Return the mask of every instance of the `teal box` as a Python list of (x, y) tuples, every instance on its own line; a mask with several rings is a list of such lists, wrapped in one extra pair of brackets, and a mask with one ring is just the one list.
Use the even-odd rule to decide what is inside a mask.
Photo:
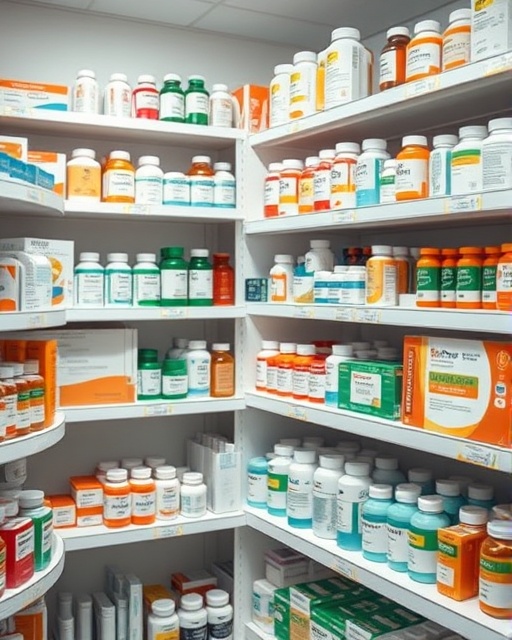
[(48, 190), (53, 190), (55, 181), (54, 175), (44, 170), (37, 166), (37, 180), (36, 184), (39, 186)]
[(245, 300), (248, 302), (268, 302), (268, 278), (247, 278), (245, 282)]
[(24, 183), (25, 179), (26, 174), (25, 171), (26, 164), (22, 161), (18, 159), (11, 157), (9, 160), (9, 176), (12, 180), (23, 181)]
[(10, 156), (4, 152), (0, 152), (0, 179), (8, 179), (10, 171)]
[(37, 169), (36, 165), (27, 163), (25, 165), (25, 182), (31, 185), (36, 185), (37, 183)]

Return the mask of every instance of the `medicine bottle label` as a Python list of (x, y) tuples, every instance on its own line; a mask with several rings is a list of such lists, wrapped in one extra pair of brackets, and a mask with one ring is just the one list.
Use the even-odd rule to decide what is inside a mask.
[(446, 303), (451, 302), (455, 302), (456, 298), (456, 277), (457, 271), (455, 267), (441, 267), (441, 301)]
[(211, 390), (212, 394), (234, 394), (234, 362), (226, 362), (224, 363), (215, 363), (214, 368), (215, 374), (213, 379), (214, 381), (214, 385)]
[(114, 496), (115, 495), (104, 495), (104, 518), (107, 520), (119, 520), (129, 518), (131, 511), (131, 504), (130, 495), (128, 492), (127, 494)]
[(106, 171), (105, 177), (106, 193), (106, 197), (129, 197), (133, 198), (135, 194), (135, 177), (133, 171), (118, 169)]
[(258, 360), (256, 366), (256, 388), (265, 389), (267, 382), (267, 360)]
[(309, 391), (309, 370), (294, 370), (292, 376), (292, 393), (294, 397), (298, 397), (307, 398)]
[(187, 270), (173, 269), (162, 269), (161, 274), (161, 291), (162, 299), (167, 300), (186, 300), (188, 292), (188, 274)]
[(175, 119), (184, 119), (185, 101), (184, 96), (179, 93), (168, 92), (160, 94), (160, 119), (172, 118)]
[(130, 117), (131, 113), (131, 93), (129, 89), (115, 89), (114, 87), (110, 87), (106, 92), (104, 101), (105, 107), (104, 111), (106, 115), (118, 117)]
[(235, 182), (234, 180), (219, 180), (215, 180), (214, 193), (214, 205), (217, 207), (224, 207), (229, 208), (234, 207), (236, 203)]
[(277, 385), (277, 367), (275, 366), (267, 365), (267, 373), (266, 386), (267, 390), (275, 390)]
[(104, 303), (104, 272), (99, 270), (96, 272), (92, 270), (77, 271), (75, 273), (75, 299), (77, 305), (84, 305), (98, 307), (102, 307)]
[(174, 178), (171, 180), (164, 179), (163, 194), (163, 205), (190, 205), (190, 184), (188, 178)]
[(233, 101), (229, 98), (212, 98), (210, 106), (210, 125), (213, 126), (228, 128), (233, 126)]
[(512, 563), (508, 560), (499, 560), (482, 554), (480, 561), (480, 600), (485, 604), (496, 609), (508, 610), (512, 609)]
[(381, 85), (385, 83), (397, 81), (397, 55), (396, 51), (388, 51), (382, 53), (380, 57), (380, 63), (379, 84)]
[(267, 489), (268, 487), (267, 500), (267, 507), (275, 509), (286, 509), (286, 504), (287, 500), (286, 496), (288, 487), (288, 474), (279, 474), (269, 471), (268, 476)]
[(157, 513), (159, 516), (163, 516), (167, 518), (176, 517), (179, 511), (179, 491), (177, 483), (175, 487), (157, 487)]
[(17, 397), (17, 412), (16, 425), (17, 431), (24, 430), (30, 428), (30, 390), (20, 391)]
[(289, 95), (284, 86), (278, 82), (276, 82), (270, 85), (270, 125), (271, 127), (286, 123), (289, 119)]
[(482, 272), (482, 303), (494, 304), (497, 299), (496, 284), (497, 268), (496, 264), (491, 266), (484, 266)]
[(299, 213), (305, 213), (312, 212), (314, 209), (315, 194), (314, 193), (314, 179), (312, 175), (311, 176), (303, 177), (299, 180)]
[(336, 494), (330, 494), (315, 490), (313, 494), (313, 524), (314, 532), (321, 537), (335, 537), (337, 529), (337, 501)]
[(367, 265), (367, 284), (366, 303), (369, 305), (377, 305), (381, 304), (392, 305), (396, 305), (397, 285), (397, 271), (395, 262), (391, 260), (370, 260)]
[(387, 529), (388, 539), (387, 537), (388, 545), (388, 561), (396, 563), (407, 563), (409, 550), (408, 545), (408, 532), (406, 528), (394, 526), (388, 523)]
[(288, 276), (285, 272), (281, 274), (275, 274), (271, 276), (270, 288), (271, 294), (271, 301), (276, 302), (285, 302), (287, 298), (288, 284)]
[(363, 548), (366, 552), (373, 553), (383, 554), (387, 553), (387, 528), (385, 522), (375, 522), (363, 517), (362, 522), (362, 544)]
[(157, 630), (147, 640), (180, 640), (179, 634), (180, 632), (176, 625), (170, 623), (169, 625), (160, 623)]
[(137, 388), (139, 396), (150, 396), (159, 397), (161, 390), (161, 369), (150, 370), (144, 369), (139, 369), (137, 372)]
[(204, 115), (208, 116), (209, 112), (209, 99), (207, 95), (202, 93), (193, 92), (186, 95), (185, 102), (187, 115), (193, 114), (197, 114)]
[(174, 376), (164, 375), (162, 378), (162, 395), (169, 397), (186, 395), (188, 391), (188, 376), (184, 375), (185, 376), (172, 375)]
[(435, 150), (431, 152), (430, 163), (430, 197), (450, 195), (451, 191), (451, 151), (447, 150)]
[(89, 78), (77, 82), (74, 91), (74, 111), (82, 113), (98, 113), (98, 89), (96, 83)]
[(191, 269), (189, 272), (189, 300), (208, 300), (213, 299), (213, 274), (212, 270), (197, 270)]
[(396, 193), (408, 192), (417, 196), (423, 196), (427, 194), (428, 172), (428, 161), (420, 159), (409, 159), (411, 160), (399, 161), (396, 172)]
[(193, 357), (189, 359), (188, 383), (189, 381), (189, 393), (192, 395), (196, 393), (203, 393), (209, 390), (210, 384), (210, 358)]
[(4, 545), (4, 548), (0, 550), (0, 593), (3, 593), (6, 587), (6, 549)]
[(154, 110), (158, 112), (159, 106), (159, 96), (158, 92), (149, 90), (145, 90), (135, 90), (133, 96), (136, 110)]
[(152, 177), (148, 176), (144, 177), (139, 177), (135, 176), (135, 186), (136, 200), (137, 204), (160, 205), (162, 204), (163, 194), (163, 181), (161, 177)]
[(327, 56), (325, 79), (325, 107), (326, 109), (360, 98), (359, 94), (360, 84), (359, 79), (361, 59), (360, 53), (358, 49), (358, 45), (355, 45), (349, 54), (345, 51), (330, 51)]
[(195, 495), (190, 495), (186, 493), (182, 493), (181, 499), (182, 507), (182, 513), (188, 515), (201, 515), (205, 512), (206, 508), (206, 491), (198, 491)]
[(134, 288), (134, 299), (135, 303), (146, 302), (154, 302), (160, 300), (160, 272), (155, 272), (148, 270), (138, 270), (134, 272), (133, 278)]
[(408, 563), (409, 570), (417, 573), (432, 574), (436, 574), (437, 570), (438, 540), (437, 530), (432, 531), (416, 529), (412, 526), (408, 533), (409, 546)]
[(101, 167), (96, 167), (73, 165), (68, 165), (67, 170), (68, 194), (68, 198), (89, 198), (97, 200), (101, 199)]
[(512, 263), (500, 263), (499, 268), (497, 272), (497, 292), (503, 294), (510, 294), (512, 291)]
[(309, 377), (309, 391), (308, 396), (310, 399), (323, 400), (325, 396), (325, 383), (326, 377), (325, 372), (316, 372), (312, 370)]
[(482, 190), (482, 174), (481, 153), (480, 149), (467, 149), (465, 150), (452, 152), (451, 163), (451, 171), (452, 193), (456, 195), (478, 192)]
[(415, 46), (409, 47), (407, 55), (406, 77), (409, 82), (427, 76), (439, 73), (441, 68), (441, 43), (433, 38), (431, 42), (426, 39)]
[(293, 281), (293, 300), (295, 303), (306, 304), (314, 303), (314, 278), (310, 276), (294, 276)]
[(457, 270), (456, 301), (467, 303), (472, 302), (479, 303), (481, 300), (482, 278), (482, 268), (479, 266), (467, 266), (465, 267), (458, 267)]
[(196, 178), (192, 177), (190, 183), (190, 202), (191, 206), (213, 206), (214, 198), (214, 180), (210, 178)]
[(437, 267), (419, 267), (416, 272), (417, 276), (417, 291), (416, 296), (418, 301), (427, 302), (439, 302), (440, 298), (440, 269)]
[(356, 162), (350, 162), (347, 161), (335, 163), (331, 171), (331, 185), (330, 189), (331, 209), (355, 207), (355, 193), (356, 189), (355, 178)]
[(140, 493), (136, 492), (132, 492), (132, 516), (144, 517), (145, 516), (154, 515), (156, 508), (156, 494), (154, 490), (148, 492)]
[(299, 181), (297, 176), (286, 176), (279, 179), (279, 215), (293, 215), (298, 213), (298, 183)]
[(43, 523), (42, 534), (42, 553), (43, 555), (50, 552), (52, 547), (53, 523), (53, 517), (50, 512), (49, 518)]
[(470, 40), (471, 36), (469, 27), (466, 29), (462, 28), (459, 30), (455, 30), (444, 39), (442, 52), (443, 70), (448, 70), (452, 68), (466, 64), (470, 62)]
[(232, 640), (233, 636), (233, 622), (231, 614), (222, 616), (215, 614), (217, 621), (208, 623), (208, 640)]
[(512, 142), (506, 143), (495, 143), (484, 146), (483, 154), (483, 188), (486, 190), (512, 188)]
[(292, 72), (290, 76), (290, 117), (295, 119), (311, 113), (313, 109), (313, 98), (316, 103), (316, 96), (313, 95), (313, 78), (316, 72), (312, 70), (301, 69), (303, 70)]
[(394, 202), (396, 201), (396, 179), (395, 175), (390, 175), (388, 176), (382, 176), (380, 180), (380, 203), (383, 204)]
[(279, 367), (277, 370), (277, 378), (276, 382), (277, 386), (277, 393), (285, 395), (289, 395), (292, 393), (293, 377), (293, 369), (289, 368)]
[(303, 477), (289, 477), (287, 497), (287, 512), (288, 516), (294, 519), (304, 520), (308, 520), (312, 519), (313, 511), (313, 478), (306, 474), (305, 472)]
[(106, 303), (131, 305), (132, 301), (132, 276), (131, 272), (120, 270), (106, 270), (105, 286), (106, 290), (105, 301)]
[(266, 503), (267, 499), (267, 474), (261, 474), (248, 472), (248, 501), (255, 503)]
[(356, 203), (358, 207), (379, 204), (380, 200), (380, 175), (383, 164), (383, 160), (373, 158), (369, 158), (358, 163), (355, 171), (356, 193)]
[(268, 179), (265, 181), (264, 198), (264, 206), (274, 206), (279, 204), (280, 194), (280, 179)]
[(345, 502), (338, 499), (337, 504), (337, 530), (342, 533), (350, 534), (353, 533), (362, 534), (362, 525), (361, 521), (362, 515), (362, 502)]
[(314, 180), (314, 198), (315, 208), (320, 203), (327, 203), (327, 209), (330, 205), (330, 195), (331, 187), (330, 183), (331, 169), (323, 169), (321, 170), (315, 171)]
[(15, 537), (15, 559), (17, 563), (22, 560), (28, 556), (34, 554), (34, 545), (35, 541), (34, 536), (34, 528), (30, 526), (30, 528), (22, 532)]

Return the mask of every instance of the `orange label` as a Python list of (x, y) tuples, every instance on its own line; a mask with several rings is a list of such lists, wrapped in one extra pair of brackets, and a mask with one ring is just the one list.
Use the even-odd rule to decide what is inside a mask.
[(67, 171), (67, 187), (68, 197), (80, 197), (101, 198), (101, 167), (77, 166), (68, 166)]

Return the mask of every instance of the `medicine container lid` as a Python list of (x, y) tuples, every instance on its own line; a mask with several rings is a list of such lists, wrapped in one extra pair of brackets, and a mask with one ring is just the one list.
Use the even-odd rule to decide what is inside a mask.
[(444, 510), (444, 504), (442, 496), (433, 495), (428, 496), (418, 496), (418, 506), (421, 511), (429, 513), (442, 513)]
[(294, 65), (303, 62), (312, 62), (316, 64), (317, 60), (317, 53), (310, 51), (302, 51), (294, 54), (293, 59)]
[(298, 344), (297, 347), (296, 351), (297, 355), (302, 356), (308, 356), (315, 355), (315, 346), (311, 344)]
[(280, 172), (283, 168), (283, 164), (279, 162), (273, 162), (268, 165), (268, 171), (271, 172)]
[(170, 180), (173, 178), (187, 178), (188, 181), (188, 177), (186, 177), (185, 173), (177, 171), (169, 171), (171, 172), (166, 172), (164, 175), (164, 180)]
[(24, 490), (20, 492), (19, 500), (19, 504), (20, 508), (25, 509), (36, 508), (44, 505), (44, 492), (39, 490)]
[(492, 486), (478, 483), (469, 485), (468, 490), (468, 497), (472, 499), (479, 500), (492, 500), (494, 496), (494, 489)]
[(310, 243), (310, 248), (313, 249), (330, 248), (330, 241), (328, 240), (311, 240)]
[(344, 459), (343, 455), (332, 453), (334, 454), (323, 454), (319, 456), (320, 467), (325, 469), (336, 470), (342, 471), (344, 463)]
[(201, 609), (203, 605), (203, 599), (201, 595), (196, 593), (192, 593), (182, 596), (180, 602), (180, 608), (188, 611), (192, 611)]
[(13, 373), (14, 377), (17, 377), (23, 375), (23, 364), (15, 362), (6, 362), (5, 364), (13, 369)]
[(460, 484), (455, 480), (442, 479), (440, 480), (436, 480), (436, 493), (442, 496), (449, 497), (456, 497), (460, 495)]
[(203, 474), (199, 472), (186, 472), (183, 475), (182, 483), (188, 485), (199, 485), (203, 483)]
[(512, 504), (500, 504), (492, 507), (492, 519), (508, 520), (512, 520)]
[(385, 455), (379, 455), (375, 460), (375, 465), (377, 469), (384, 470), (394, 470), (398, 469), (398, 459), (394, 457)]
[(412, 503), (416, 504), (418, 499), (421, 494), (421, 487), (413, 483), (403, 483), (396, 486), (395, 493), (395, 499), (399, 502), (408, 503)]
[(293, 457), (294, 451), (294, 447), (287, 445), (280, 444), (276, 444), (275, 446), (274, 444), (274, 452), (276, 456), (289, 458)]
[(331, 36), (331, 42), (339, 39), (346, 38), (350, 38), (360, 40), (361, 37), (359, 29), (350, 27), (342, 27), (336, 29), (332, 31)]
[(219, 84), (213, 84), (212, 86), (212, 90), (213, 92), (217, 91), (222, 92), (226, 92), (228, 91), (228, 87), (227, 85), (222, 83), (217, 83)]
[(282, 165), (283, 169), (298, 169), (302, 170), (304, 166), (304, 165), (302, 161), (298, 159), (285, 159), (282, 161)]
[(488, 510), (484, 508), (476, 506), (468, 505), (460, 508), (459, 513), (459, 518), (460, 522), (464, 524), (477, 525), (482, 525), (488, 522)]
[(488, 131), (486, 125), (471, 125), (467, 126), (459, 127), (459, 137), (462, 138), (475, 137), (483, 139), (487, 136)]
[(221, 607), (229, 604), (229, 595), (226, 591), (219, 589), (210, 589), (206, 594), (206, 602), (208, 606)]
[(422, 32), (427, 31), (432, 31), (440, 33), (441, 27), (439, 22), (435, 20), (425, 20), (417, 23), (414, 28), (414, 34), (416, 35)]
[(215, 163), (214, 163), (213, 167), (215, 171), (231, 171), (231, 163), (225, 162), (217, 162)]
[(19, 510), (18, 500), (13, 498), (4, 497), (0, 497), (0, 508), (4, 509), (5, 515), (7, 517), (13, 517), (17, 515)]
[(413, 468), (408, 471), (408, 478), (411, 483), (418, 482), (425, 482), (429, 481), (433, 479), (433, 474), (431, 470), (423, 468)]
[(388, 500), (393, 498), (393, 486), (386, 484), (374, 484), (369, 487), (369, 497), (376, 499), (388, 499)]
[(112, 73), (110, 76), (109, 80), (110, 82), (115, 81), (121, 81), (127, 83), (128, 83), (128, 78), (126, 74), (122, 73)]
[(319, 158), (322, 159), (327, 159), (327, 160), (335, 158), (336, 154), (336, 153), (335, 149), (323, 149), (319, 151)]
[(293, 256), (285, 254), (279, 254), (275, 255), (274, 260), (277, 263), (287, 263), (292, 264), (294, 261)]
[(293, 65), (291, 64), (279, 64), (274, 67), (274, 73), (276, 76), (282, 74), (290, 74), (293, 70)]
[(317, 456), (315, 449), (296, 448), (294, 452), (294, 462), (302, 464), (312, 464), (316, 462)]
[(126, 253), (111, 253), (107, 254), (107, 259), (109, 263), (112, 262), (128, 262), (128, 254)]
[(410, 32), (409, 28), (401, 26), (396, 26), (398, 27), (393, 27), (387, 30), (387, 34), (386, 35), (387, 39), (394, 36), (403, 36), (410, 37)]
[(172, 616), (175, 612), (175, 602), (170, 598), (168, 599), (159, 599), (154, 601), (151, 606), (152, 613), (158, 616), (164, 617), (167, 616)]
[(512, 129), (512, 118), (508, 118), (499, 118), (490, 120), (488, 124), (488, 128), (489, 132), (495, 131), (501, 129)]
[(95, 150), (85, 148), (78, 148), (72, 150), (72, 158), (81, 157), (87, 157), (95, 160), (96, 154)]
[(146, 480), (151, 478), (152, 471), (150, 467), (141, 466), (139, 467), (135, 467), (131, 469), (130, 474), (131, 478), (133, 479)]
[(191, 257), (200, 257), (205, 258), (209, 257), (209, 250), (207, 249), (192, 249), (191, 252)]
[(491, 520), (487, 526), (487, 531), (490, 537), (508, 540), (512, 540), (512, 521), (508, 520)]
[(391, 246), (381, 245), (372, 245), (371, 249), (373, 255), (392, 255), (392, 248)]
[(150, 165), (159, 167), (160, 165), (160, 161), (159, 157), (155, 156), (140, 156), (138, 162), (138, 166), (140, 167), (144, 165)]
[(115, 150), (109, 153), (109, 159), (116, 160), (124, 160), (129, 162), (130, 160), (130, 153), (126, 151), (122, 150)]
[(433, 146), (435, 147), (443, 145), (455, 146), (459, 140), (457, 135), (451, 134), (442, 134), (433, 137)]
[(346, 153), (360, 154), (361, 148), (360, 143), (350, 142), (340, 142), (342, 143), (337, 143), (335, 149), (337, 154)]
[(128, 478), (128, 473), (127, 469), (115, 468), (117, 469), (111, 469), (107, 471), (106, 476), (106, 480), (110, 482), (126, 482)]
[(155, 263), (156, 261), (156, 254), (152, 253), (138, 253), (140, 254), (136, 254), (136, 258), (137, 262), (146, 262)]
[(385, 151), (387, 148), (387, 141), (383, 139), (370, 138), (372, 139), (367, 139), (363, 140), (362, 145), (362, 150), (365, 151), (374, 149), (377, 150), (381, 150)]
[(189, 343), (189, 350), (205, 350), (207, 346), (207, 342), (202, 340), (191, 340)]
[(143, 74), (138, 77), (138, 83), (141, 84), (147, 83), (152, 84), (156, 84), (156, 80), (154, 76), (149, 74)]
[(345, 472), (347, 475), (361, 477), (368, 476), (370, 473), (370, 464), (366, 462), (348, 461), (345, 465)]
[(291, 354), (296, 353), (297, 345), (294, 343), (280, 343), (280, 345), (279, 349), (281, 353), (286, 354), (286, 353)]
[(230, 344), (228, 343), (213, 343), (212, 346), (212, 351), (219, 351), (226, 352), (230, 350)]
[(119, 468), (119, 464), (118, 461), (112, 461), (114, 460), (110, 461), (100, 461), (97, 465), (96, 467), (97, 471), (102, 471), (106, 472), (112, 469), (114, 469)]
[(83, 69), (78, 71), (78, 75), (77, 73), (78, 78), (83, 77), (87, 77), (95, 79), (96, 77), (95, 72), (91, 70), (87, 69)]
[(0, 379), (5, 379), (12, 378), (14, 375), (14, 368), (11, 366), (0, 365)]
[(180, 75), (174, 73), (170, 73), (165, 75), (163, 79), (164, 83), (169, 81), (173, 81), (180, 82), (181, 84), (182, 79)]
[[(409, 251), (408, 247), (398, 246), (393, 246), (392, 248), (394, 257), (395, 256), (407, 256), (409, 255)], [(377, 343), (375, 346), (379, 346)], [(377, 341), (374, 341), (374, 345), (375, 343)], [(381, 346), (385, 346), (387, 345), (383, 345)]]
[(459, 9), (452, 11), (449, 15), (449, 24), (459, 20), (470, 21), (472, 16), (471, 17), (472, 12), (471, 9), (461, 8), (463, 9)]
[(38, 375), (39, 373), (39, 362), (36, 360), (27, 360), (23, 363), (24, 373), (26, 375)]
[(261, 344), (261, 349), (264, 350), (278, 350), (279, 348), (279, 343), (276, 341), (271, 341), (264, 340)]
[(165, 466), (160, 466), (155, 469), (155, 477), (160, 480), (171, 480), (177, 477), (177, 471), (175, 467), (170, 465), (163, 465)]
[(207, 164), (211, 164), (211, 157), (207, 156), (200, 155), (196, 156), (193, 156), (192, 160), (192, 164), (197, 164), (202, 163)]
[(304, 164), (306, 168), (309, 168), (318, 165), (320, 158), (317, 156), (308, 156), (310, 157), (306, 157)]
[(80, 263), (81, 262), (88, 262), (86, 261), (95, 262), (99, 262), (100, 258), (100, 254), (96, 252), (83, 252), (79, 254)]
[(146, 466), (152, 469), (155, 469), (166, 465), (166, 458), (158, 456), (154, 455), (156, 456), (146, 456), (145, 460), (144, 461), (144, 466)]
[(351, 345), (333, 345), (332, 350), (332, 355), (339, 356), (352, 356), (353, 354), (353, 349)]
[(404, 147), (409, 146), (428, 146), (428, 141), (426, 136), (418, 135), (411, 135), (403, 137), (402, 144)]

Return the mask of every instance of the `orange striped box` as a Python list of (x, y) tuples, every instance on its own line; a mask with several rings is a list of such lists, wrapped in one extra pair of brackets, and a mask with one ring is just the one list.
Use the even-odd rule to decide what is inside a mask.
[(241, 87), (232, 92), (235, 102), (236, 116), (235, 120), (238, 127), (252, 133), (262, 131), (268, 128), (269, 106), (269, 90), (267, 86), (249, 85), (249, 84)]
[(28, 153), (28, 139), (26, 138), (0, 135), (0, 152), (3, 152), (12, 157), (27, 163)]
[(30, 115), (33, 110), (41, 111), (50, 110), (67, 111), (69, 100), (69, 87), (62, 85), (29, 82), (13, 79), (6, 79), (0, 78), (0, 115)]

